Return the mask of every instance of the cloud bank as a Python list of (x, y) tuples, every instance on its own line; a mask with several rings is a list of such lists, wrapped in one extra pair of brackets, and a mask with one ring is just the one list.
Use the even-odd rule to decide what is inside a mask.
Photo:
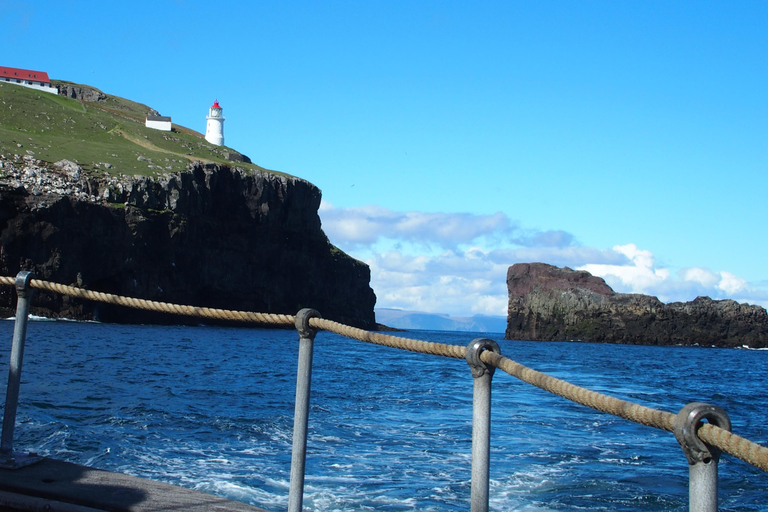
[(595, 263), (587, 263), (578, 268), (603, 277), (616, 291), (655, 295), (665, 302), (690, 300), (702, 294), (717, 299), (728, 299), (768, 306), (768, 291), (758, 283), (752, 284), (728, 271), (714, 272), (708, 269), (699, 267), (689, 267), (678, 269), (673, 275), (669, 269), (657, 267), (652, 252), (638, 248), (633, 244), (614, 246), (612, 250), (627, 257), (628, 265), (610, 265)]
[(323, 228), (332, 243), (351, 255), (367, 263), (371, 269), (371, 284), (377, 295), (377, 307), (424, 311), (458, 316), (475, 314), (506, 315), (507, 302), (506, 273), (509, 266), (519, 262), (540, 262), (586, 270), (601, 277), (618, 292), (655, 295), (664, 302), (691, 300), (700, 294), (719, 299), (727, 298), (768, 307), (768, 287), (763, 283), (751, 283), (727, 271), (715, 271), (695, 266), (674, 270), (658, 267), (652, 252), (630, 243), (603, 249), (580, 246), (573, 234), (557, 230), (542, 231), (526, 229), (503, 213), (492, 214), (397, 212), (380, 207), (336, 208), (324, 201), (320, 209)]

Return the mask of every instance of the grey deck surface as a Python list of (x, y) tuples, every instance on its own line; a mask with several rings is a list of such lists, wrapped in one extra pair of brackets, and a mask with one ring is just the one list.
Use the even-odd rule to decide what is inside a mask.
[(41, 461), (26, 467), (13, 470), (0, 468), (0, 510), (47, 510), (53, 512), (123, 511), (138, 512), (163, 511), (267, 512), (263, 509), (197, 491), (118, 473), (95, 469), (46, 458)]

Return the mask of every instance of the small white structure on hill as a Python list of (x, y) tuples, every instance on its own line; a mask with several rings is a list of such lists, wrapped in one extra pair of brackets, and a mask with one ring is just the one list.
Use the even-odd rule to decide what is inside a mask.
[(225, 119), (222, 113), (222, 108), (216, 100), (209, 110), (209, 113), (207, 117), (207, 122), (205, 139), (212, 144), (220, 146), (224, 145), (223, 124)]
[(172, 126), (171, 117), (167, 116), (156, 116), (147, 114), (145, 120), (145, 127), (152, 128), (157, 130), (166, 131), (172, 131)]
[(24, 69), (6, 67), (0, 66), (0, 82), (11, 83), (18, 85), (55, 94), (58, 94), (58, 89), (52, 86), (49, 78), (46, 72), (28, 70)]

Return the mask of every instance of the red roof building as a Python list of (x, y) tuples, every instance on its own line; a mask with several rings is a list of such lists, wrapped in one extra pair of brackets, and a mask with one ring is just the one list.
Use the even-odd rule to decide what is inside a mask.
[(46, 72), (36, 71), (14, 68), (0, 66), (0, 77), (5, 78), (9, 78), (17, 80), (24, 80), (37, 82), (50, 84), (50, 80)]
[(52, 87), (47, 73), (45, 72), (0, 66), (0, 82), (12, 83), (49, 92), (57, 93), (57, 89)]

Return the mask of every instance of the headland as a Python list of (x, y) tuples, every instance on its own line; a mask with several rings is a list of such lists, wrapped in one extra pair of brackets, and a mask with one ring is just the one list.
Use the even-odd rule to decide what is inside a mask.
[(505, 338), (519, 340), (578, 341), (651, 345), (675, 345), (768, 348), (768, 315), (761, 306), (738, 303), (732, 300), (714, 300), (708, 297), (699, 297), (690, 302), (663, 303), (655, 297), (645, 295), (617, 293), (602, 279), (587, 272), (557, 267), (542, 263), (519, 263), (508, 268), (507, 283), (509, 295), (508, 320)]

